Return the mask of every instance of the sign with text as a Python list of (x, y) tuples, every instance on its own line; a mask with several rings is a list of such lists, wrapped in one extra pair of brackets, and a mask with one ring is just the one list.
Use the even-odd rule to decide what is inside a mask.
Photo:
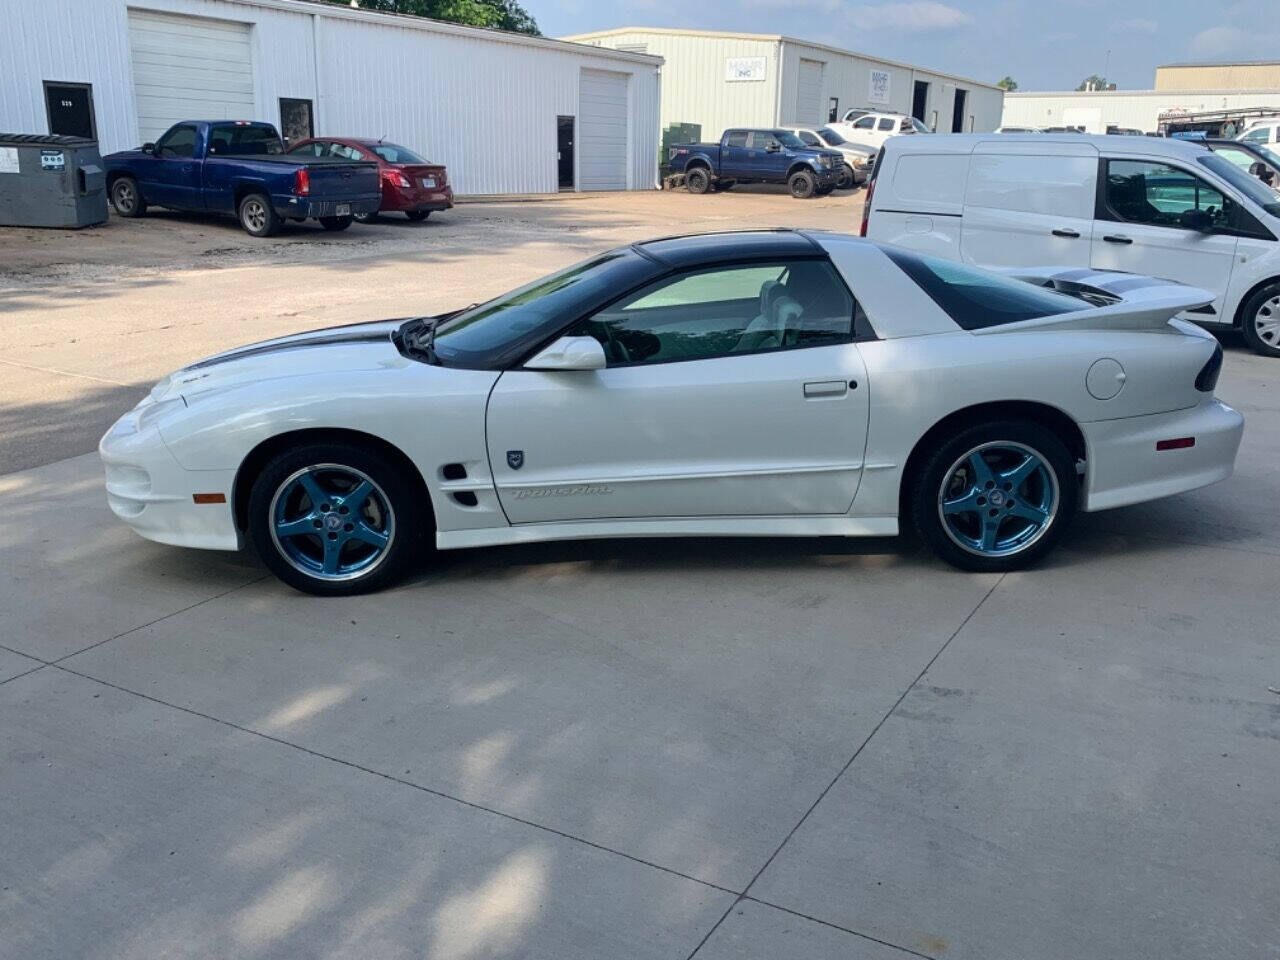
[(870, 70), (868, 102), (888, 104), (890, 96), (890, 84), (891, 76), (888, 71), (878, 70)]
[(767, 58), (763, 57), (741, 57), (737, 58), (726, 58), (726, 64), (725, 80), (729, 82), (762, 81), (766, 79)]

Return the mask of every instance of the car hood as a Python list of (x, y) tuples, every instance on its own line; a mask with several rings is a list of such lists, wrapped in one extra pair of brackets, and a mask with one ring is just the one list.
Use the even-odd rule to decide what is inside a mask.
[(151, 396), (156, 401), (173, 392), (186, 397), (247, 382), (320, 373), (330, 370), (337, 372), (377, 366), (399, 366), (406, 362), (392, 341), (392, 334), (406, 321), (397, 319), (326, 328), (268, 340), (236, 348), (196, 362), (171, 374), (153, 388)]

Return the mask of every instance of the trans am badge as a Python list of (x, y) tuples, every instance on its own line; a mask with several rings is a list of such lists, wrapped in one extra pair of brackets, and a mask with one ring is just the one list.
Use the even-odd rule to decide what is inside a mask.
[(518, 470), (523, 466), (524, 460), (524, 454), (522, 450), (508, 450), (506, 456), (508, 465), (514, 470)]

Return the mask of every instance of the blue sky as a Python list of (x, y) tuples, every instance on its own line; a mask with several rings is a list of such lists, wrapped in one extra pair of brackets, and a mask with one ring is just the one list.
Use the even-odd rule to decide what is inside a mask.
[(901, 2), (826, 0), (563, 0), (525, 0), (546, 36), (553, 36), (631, 25), (787, 34), (993, 82), (1009, 73), (1023, 90), (1071, 89), (1089, 74), (1102, 74), (1109, 60), (1109, 79), (1128, 89), (1150, 89), (1157, 64), (1190, 60), (1280, 59), (1280, 4), (1273, 0), (908, 0)]

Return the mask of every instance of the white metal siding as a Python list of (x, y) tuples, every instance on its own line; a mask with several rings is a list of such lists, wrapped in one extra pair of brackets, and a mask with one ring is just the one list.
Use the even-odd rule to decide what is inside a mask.
[(799, 62), (799, 73), (797, 87), (797, 94), (793, 116), (796, 122), (802, 124), (818, 124), (824, 122), (826, 118), (822, 103), (824, 62), (802, 58)]
[(1075, 122), (1081, 110), (1096, 111), (1095, 132), (1104, 132), (1107, 125), (1153, 132), (1157, 129), (1159, 114), (1179, 108), (1191, 112), (1198, 112), (1250, 107), (1275, 107), (1280, 111), (1280, 90), (1238, 92), (1226, 91), (1151, 91), (1117, 91), (1022, 93), (1009, 94), (1004, 101), (1003, 124), (1011, 126), (1060, 126)]
[(139, 139), (153, 141), (173, 124), (184, 119), (255, 119), (254, 87), (249, 26), (245, 23), (130, 9), (128, 13), (130, 47)]
[(576, 144), (579, 188), (583, 190), (623, 190), (627, 184), (627, 75), (585, 69), (581, 71), (579, 100), (578, 135)]

